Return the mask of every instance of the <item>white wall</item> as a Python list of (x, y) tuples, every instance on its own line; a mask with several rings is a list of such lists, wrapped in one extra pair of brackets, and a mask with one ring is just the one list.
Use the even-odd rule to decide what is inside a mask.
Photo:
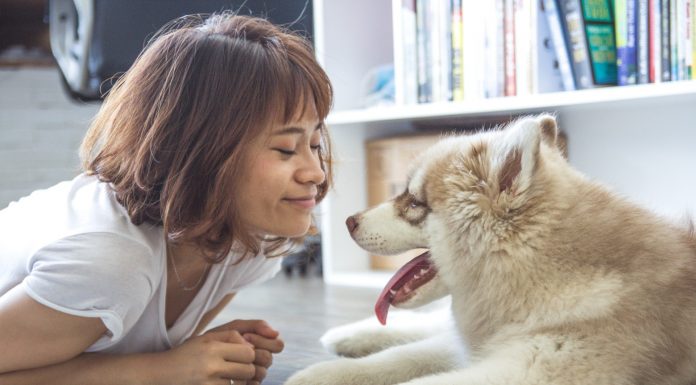
[(48, 187), (62, 180), (69, 179), (79, 173), (79, 165), (77, 150), (82, 137), (91, 119), (98, 109), (99, 104), (78, 104), (70, 101), (64, 93), (59, 78), (56, 68), (31, 68), (13, 69), (1, 68), (0, 73), (0, 208), (36, 189)]
[(673, 218), (681, 218), (689, 211), (692, 216), (696, 215), (696, 95), (681, 95), (655, 99), (630, 101), (604, 106), (575, 107), (559, 115), (559, 124), (568, 133), (570, 162), (590, 177), (606, 184), (640, 204)]

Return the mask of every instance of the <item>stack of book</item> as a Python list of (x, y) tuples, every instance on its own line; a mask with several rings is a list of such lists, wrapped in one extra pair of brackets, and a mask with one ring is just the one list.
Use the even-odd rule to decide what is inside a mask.
[(696, 29), (692, 15), (696, 10), (696, 0), (393, 0), (395, 79), (397, 104), (433, 103), (508, 96), (516, 96), (608, 86), (693, 79), (696, 75), (692, 68), (696, 58)]

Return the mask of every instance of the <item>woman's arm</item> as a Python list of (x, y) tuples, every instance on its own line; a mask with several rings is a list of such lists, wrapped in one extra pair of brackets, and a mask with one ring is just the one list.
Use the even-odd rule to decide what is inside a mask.
[(95, 353), (83, 354), (84, 350), (96, 341), (107, 330), (100, 319), (73, 316), (54, 310), (35, 301), (17, 286), (0, 298), (0, 356), (0, 384), (31, 384), (50, 383), (55, 385), (64, 384), (168, 384), (229, 384), (229, 379), (247, 380), (255, 376), (254, 362), (255, 354), (253, 346), (234, 330), (211, 332), (190, 339), (180, 346), (167, 352), (123, 355), (111, 355)]
[(57, 311), (39, 303), (27, 295), (19, 285), (0, 297), (0, 347), (0, 373), (24, 369), (29, 369), (59, 363), (73, 358), (80, 354), (106, 332), (106, 328), (99, 318), (78, 317)]

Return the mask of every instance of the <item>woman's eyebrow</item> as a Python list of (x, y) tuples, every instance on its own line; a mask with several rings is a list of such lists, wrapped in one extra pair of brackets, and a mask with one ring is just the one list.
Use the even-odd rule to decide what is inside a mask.
[[(299, 135), (305, 134), (306, 130), (300, 127), (296, 127), (292, 126), (294, 127), (287, 127), (277, 131), (273, 133), (274, 136), (278, 135), (297, 134), (301, 134)], [(323, 122), (319, 122), (314, 129), (314, 131), (321, 129), (323, 125)]]

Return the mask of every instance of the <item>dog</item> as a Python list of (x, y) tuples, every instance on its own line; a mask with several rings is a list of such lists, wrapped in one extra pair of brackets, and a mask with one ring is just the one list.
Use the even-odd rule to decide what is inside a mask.
[(570, 166), (557, 147), (558, 127), (553, 115), (523, 117), (500, 129), (446, 138), (422, 154), (412, 166), (406, 191), (389, 201), (348, 218), (347, 225), (355, 242), (369, 252), (387, 255), (424, 247), (430, 251), (409, 262), (392, 278), (377, 302), (376, 311), (381, 323), (386, 322), (388, 307), (416, 308), (449, 295), (451, 316), (416, 322), (424, 329), (434, 322), (450, 319), (452, 328), (436, 327), (436, 333), (395, 333), (372, 324), (351, 325), (331, 331), (322, 339), (337, 352), (361, 358), (344, 358), (316, 364), (293, 375), (286, 385), (382, 384), (435, 385), (630, 385), (696, 385), (696, 239), (693, 222), (684, 225), (674, 224), (634, 204), (581, 174)]

